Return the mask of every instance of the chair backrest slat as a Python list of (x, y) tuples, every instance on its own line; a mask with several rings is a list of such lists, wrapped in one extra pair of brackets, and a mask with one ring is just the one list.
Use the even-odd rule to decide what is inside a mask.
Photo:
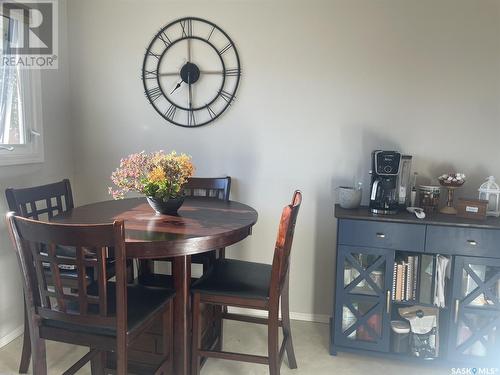
[(80, 314), (84, 315), (87, 310), (88, 312), (88, 302), (87, 289), (86, 274), (85, 270), (86, 268), (84, 258), (84, 249), (81, 247), (76, 247), (76, 261), (78, 280), (78, 290), (82, 292), (78, 294)]
[(52, 279), (57, 301), (57, 308), (62, 311), (67, 312), (62, 283), (61, 276), (58, 264), (53, 261), (56, 259), (56, 247), (54, 243), (50, 243), (48, 246), (49, 257), (50, 261), (49, 261)]
[(272, 269), (272, 273), (270, 289), (270, 298), (277, 298), (286, 278), (288, 272), (289, 262), (293, 240), (295, 227), (298, 214), (302, 200), (302, 193), (298, 190), (294, 192), (291, 204), (284, 207), (281, 217), (279, 227), (275, 248)]
[[(30, 272), (31, 275), (36, 275), (36, 279), (34, 278), (30, 283), (31, 289), (38, 290), (42, 293), (39, 297), (37, 293), (34, 294), (34, 301), (35, 305), (41, 304), (41, 306), (47, 308), (51, 309), (51, 302), (49, 296), (46, 292), (48, 289), (46, 275), (46, 273), (43, 267), (43, 260), (41, 254), (40, 244), (23, 240), (24, 245), (21, 246), (30, 248), (30, 253), (25, 252), (26, 264), (30, 265), (33, 264), (34, 272)], [(49, 255), (45, 255), (43, 258), (50, 261)], [(32, 269), (31, 267), (26, 270), (31, 271)]]
[(188, 179), (188, 182), (184, 186), (184, 193), (188, 196), (199, 196), (210, 197), (222, 200), (227, 201), (229, 200), (231, 184), (231, 177), (212, 178), (208, 178), (192, 177)]
[(47, 214), (49, 219), (52, 219), (54, 215), (54, 210), (52, 206), (52, 199), (50, 198), (46, 198), (45, 201)]
[(107, 316), (108, 312), (107, 299), (107, 288), (105, 288), (107, 278), (106, 271), (106, 265), (105, 267), (106, 259), (106, 253), (104, 248), (101, 247), (97, 249), (97, 277), (99, 289), (99, 296), (101, 309), (100, 310), (100, 316)]
[[(66, 225), (50, 223), (19, 217), (12, 212), (7, 215), (10, 233), (17, 251), (18, 260), (23, 272), (23, 284), (25, 292), (28, 313), (38, 315), (35, 320), (52, 319), (90, 326), (116, 326), (118, 319), (126, 320), (126, 308), (117, 306), (115, 315), (109, 315), (114, 312), (108, 307), (108, 279), (106, 273), (106, 260), (109, 253), (108, 249), (112, 246), (115, 259), (117, 293), (125, 293), (126, 284), (125, 267), (124, 225), (122, 221), (110, 224), (90, 225)], [(61, 266), (71, 267), (77, 275), (77, 283), (74, 288), (65, 287), (61, 278), (63, 272)], [(89, 273), (92, 268), (97, 276), (96, 281)], [(68, 247), (73, 251), (61, 251)], [(56, 304), (50, 302), (55, 299)]]
[(63, 211), (62, 197), (59, 194), (56, 198), (57, 207), (58, 213), (64, 212)]
[[(73, 208), (74, 207), (70, 180), (66, 179), (59, 182), (33, 187), (16, 189), (10, 188), (6, 189), (6, 196), (9, 209), (16, 212), (21, 216), (38, 220), (46, 214), (49, 220), (55, 215)], [(55, 204), (52, 202), (55, 198)]]
[[(34, 201), (30, 201), (32, 202), (29, 202), (30, 206), (30, 212), (33, 219), (38, 220), (39, 218), (39, 213), (41, 213), (37, 210), (36, 203)], [(26, 211), (27, 213), (27, 210)]]

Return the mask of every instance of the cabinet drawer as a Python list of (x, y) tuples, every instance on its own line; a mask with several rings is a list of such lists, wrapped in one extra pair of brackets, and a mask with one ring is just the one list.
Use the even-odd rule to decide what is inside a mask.
[(457, 255), (480, 256), (484, 256), (500, 258), (500, 230), (469, 228), (463, 228), (439, 226), (429, 226), (427, 230), (426, 248), (426, 252)]
[(419, 252), (424, 252), (425, 236), (426, 229), (425, 225), (411, 224), (405, 224), (382, 222), (377, 222), (358, 220), (349, 220), (341, 219), (339, 226), (339, 244), (343, 245), (372, 247)]

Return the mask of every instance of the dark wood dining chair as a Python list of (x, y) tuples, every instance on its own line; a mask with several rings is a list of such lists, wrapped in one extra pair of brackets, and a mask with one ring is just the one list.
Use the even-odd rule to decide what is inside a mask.
[(191, 177), (185, 185), (184, 188), (184, 192), (186, 196), (203, 196), (209, 198), (214, 198), (226, 201), (228, 201), (230, 196), (231, 179), (228, 175), (227, 177), (213, 178)]
[[(194, 197), (198, 196), (217, 199), (229, 202), (231, 185), (231, 177), (227, 176), (228, 177), (212, 178), (206, 178), (194, 177), (190, 178), (184, 187), (184, 192), (186, 196)], [(221, 248), (208, 253), (192, 255), (192, 263), (198, 264), (202, 264), (204, 268), (204, 272), (208, 269), (211, 263), (217, 256), (221, 258), (225, 257), (225, 248)]]
[(31, 218), (38, 220), (45, 215), (49, 220), (55, 215), (72, 209), (74, 206), (72, 191), (69, 179), (65, 179), (61, 181), (44, 185), (26, 188), (21, 188), (17, 189), (11, 188), (7, 188), (5, 192), (8, 205), (10, 210), (16, 212), (20, 215), (26, 218)]
[[(55, 215), (66, 211), (72, 209), (74, 205), (71, 186), (69, 179), (65, 179), (58, 182), (40, 186), (19, 189), (7, 188), (5, 192), (9, 210), (16, 212), (23, 217), (30, 218), (37, 220), (44, 217), (51, 218)], [(25, 319), (24, 324), (25, 328), (23, 338), (23, 346), (19, 370), (20, 374), (27, 373), (29, 366), (31, 354), (31, 350), (28, 325), (27, 314), (25, 309)], [(74, 285), (77, 277), (76, 273), (69, 270), (62, 271), (62, 277), (66, 285)]]
[[(69, 179), (65, 179), (61, 181), (44, 185), (25, 188), (7, 188), (5, 192), (9, 209), (26, 218), (31, 218), (37, 220), (50, 220), (56, 215), (65, 212), (74, 208), (74, 204), (71, 186)], [(23, 338), (23, 346), (19, 370), (20, 373), (27, 373), (29, 367), (31, 352), (27, 315), (25, 310), (25, 328)], [(69, 287), (78, 287), (78, 275), (73, 268), (75, 267), (70, 266), (60, 270), (60, 274), (63, 285)], [(59, 246), (56, 252), (60, 255), (64, 255), (75, 256), (75, 249), (73, 248)], [(108, 277), (114, 277), (114, 260), (110, 258), (106, 264)], [(89, 267), (88, 280), (89, 284), (93, 279), (92, 275), (93, 269)], [(52, 277), (50, 271), (46, 263), (44, 268), (48, 278)], [(129, 280), (133, 278), (131, 274), (131, 262), (129, 262)]]
[[(231, 182), (231, 178), (229, 177), (211, 178), (191, 177), (184, 187), (184, 194), (188, 197), (203, 197), (222, 200), (229, 201)], [(161, 287), (166, 285), (169, 287), (173, 286), (173, 281), (170, 275), (159, 274), (154, 272), (154, 262), (172, 262), (172, 259), (160, 259), (152, 261), (144, 260), (139, 262), (139, 274), (138, 281), (144, 285)], [(191, 257), (191, 264), (201, 264), (205, 273), (218, 256), (220, 258), (225, 258), (225, 249), (221, 248), (213, 251), (201, 254), (196, 254)]]
[[(289, 311), (289, 262), (296, 221), (302, 199), (301, 191), (295, 191), (291, 204), (286, 206), (282, 212), (272, 265), (228, 259), (218, 259), (210, 270), (192, 285), (192, 312), (193, 316), (192, 331), (192, 375), (200, 374), (200, 363), (206, 358), (215, 358), (265, 364), (269, 365), (270, 375), (276, 375), (280, 373), (281, 363), (286, 350), (290, 369), (297, 368), (291, 333)], [(201, 309), (201, 304), (224, 306), (264, 310), (268, 311), (268, 318), (260, 318), (237, 314), (224, 312), (221, 318), (252, 323), (266, 324), (268, 328), (268, 356), (261, 356), (202, 348)], [(283, 340), (280, 347), (278, 341), (280, 325), (283, 330)], [(281, 299), (281, 319), (279, 319), (279, 308)]]
[[(116, 374), (127, 374), (128, 361), (127, 350), (156, 319), (163, 319), (164, 358), (152, 374), (166, 374), (171, 371), (172, 357), (172, 300), (174, 293), (166, 289), (127, 285), (124, 221), (97, 225), (68, 225), (48, 223), (16, 216), (13, 211), (6, 215), (8, 225), (21, 270), (30, 333), (34, 375), (47, 375), (46, 348), (45, 341), (50, 340), (89, 347), (90, 351), (67, 370), (64, 375), (74, 374), (90, 360), (92, 365), (92, 374), (104, 374), (106, 370), (106, 353), (113, 352), (116, 356)], [(77, 274), (77, 288), (65, 288), (62, 281), (60, 269), (61, 264), (75, 266)], [(116, 282), (109, 281), (106, 272), (106, 260), (112, 252), (115, 258)], [(56, 246), (69, 246), (75, 248), (74, 256), (57, 254)], [(97, 276), (95, 281), (88, 286), (87, 277), (88, 268), (93, 268)], [(43, 264), (49, 264), (52, 278), (48, 279)]]

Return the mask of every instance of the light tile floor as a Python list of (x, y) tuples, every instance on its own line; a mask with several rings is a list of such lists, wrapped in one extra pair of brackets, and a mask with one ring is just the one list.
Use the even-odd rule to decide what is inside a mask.
[[(369, 374), (438, 375), (451, 374), (451, 368), (430, 363), (416, 364), (412, 362), (394, 361), (345, 353), (341, 353), (337, 356), (330, 356), (328, 352), (329, 329), (327, 324), (292, 321), (292, 327), (295, 349), (299, 368), (291, 371), (287, 366), (286, 357), (281, 368), (281, 374), (300, 375), (310, 374), (315, 375), (365, 375)], [(224, 349), (234, 351), (246, 351), (255, 354), (266, 354), (267, 335), (265, 326), (230, 321), (225, 323), (225, 338)], [(47, 343), (49, 374), (60, 374), (85, 353), (85, 348), (51, 342)], [(201, 375), (234, 375), (239, 374), (252, 375), (269, 374), (266, 366), (262, 365), (210, 359), (201, 371)], [(0, 375), (6, 375), (17, 374), (22, 341), (18, 338), (8, 345), (0, 349)], [(84, 374), (90, 374), (90, 368), (87, 364), (79, 373)]]

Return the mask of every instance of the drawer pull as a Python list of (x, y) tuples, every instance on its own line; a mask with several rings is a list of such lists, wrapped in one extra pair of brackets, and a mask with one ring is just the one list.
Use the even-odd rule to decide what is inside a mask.
[(477, 246), (478, 242), (477, 244), (477, 241), (473, 240), (467, 240), (468, 244), (472, 246)]
[(386, 237), (387, 236), (383, 233), (376, 233), (376, 237), (382, 239)]
[(454, 323), (457, 324), (458, 322), (459, 311), (460, 301), (459, 299), (456, 299), (455, 302), (454, 320)]

